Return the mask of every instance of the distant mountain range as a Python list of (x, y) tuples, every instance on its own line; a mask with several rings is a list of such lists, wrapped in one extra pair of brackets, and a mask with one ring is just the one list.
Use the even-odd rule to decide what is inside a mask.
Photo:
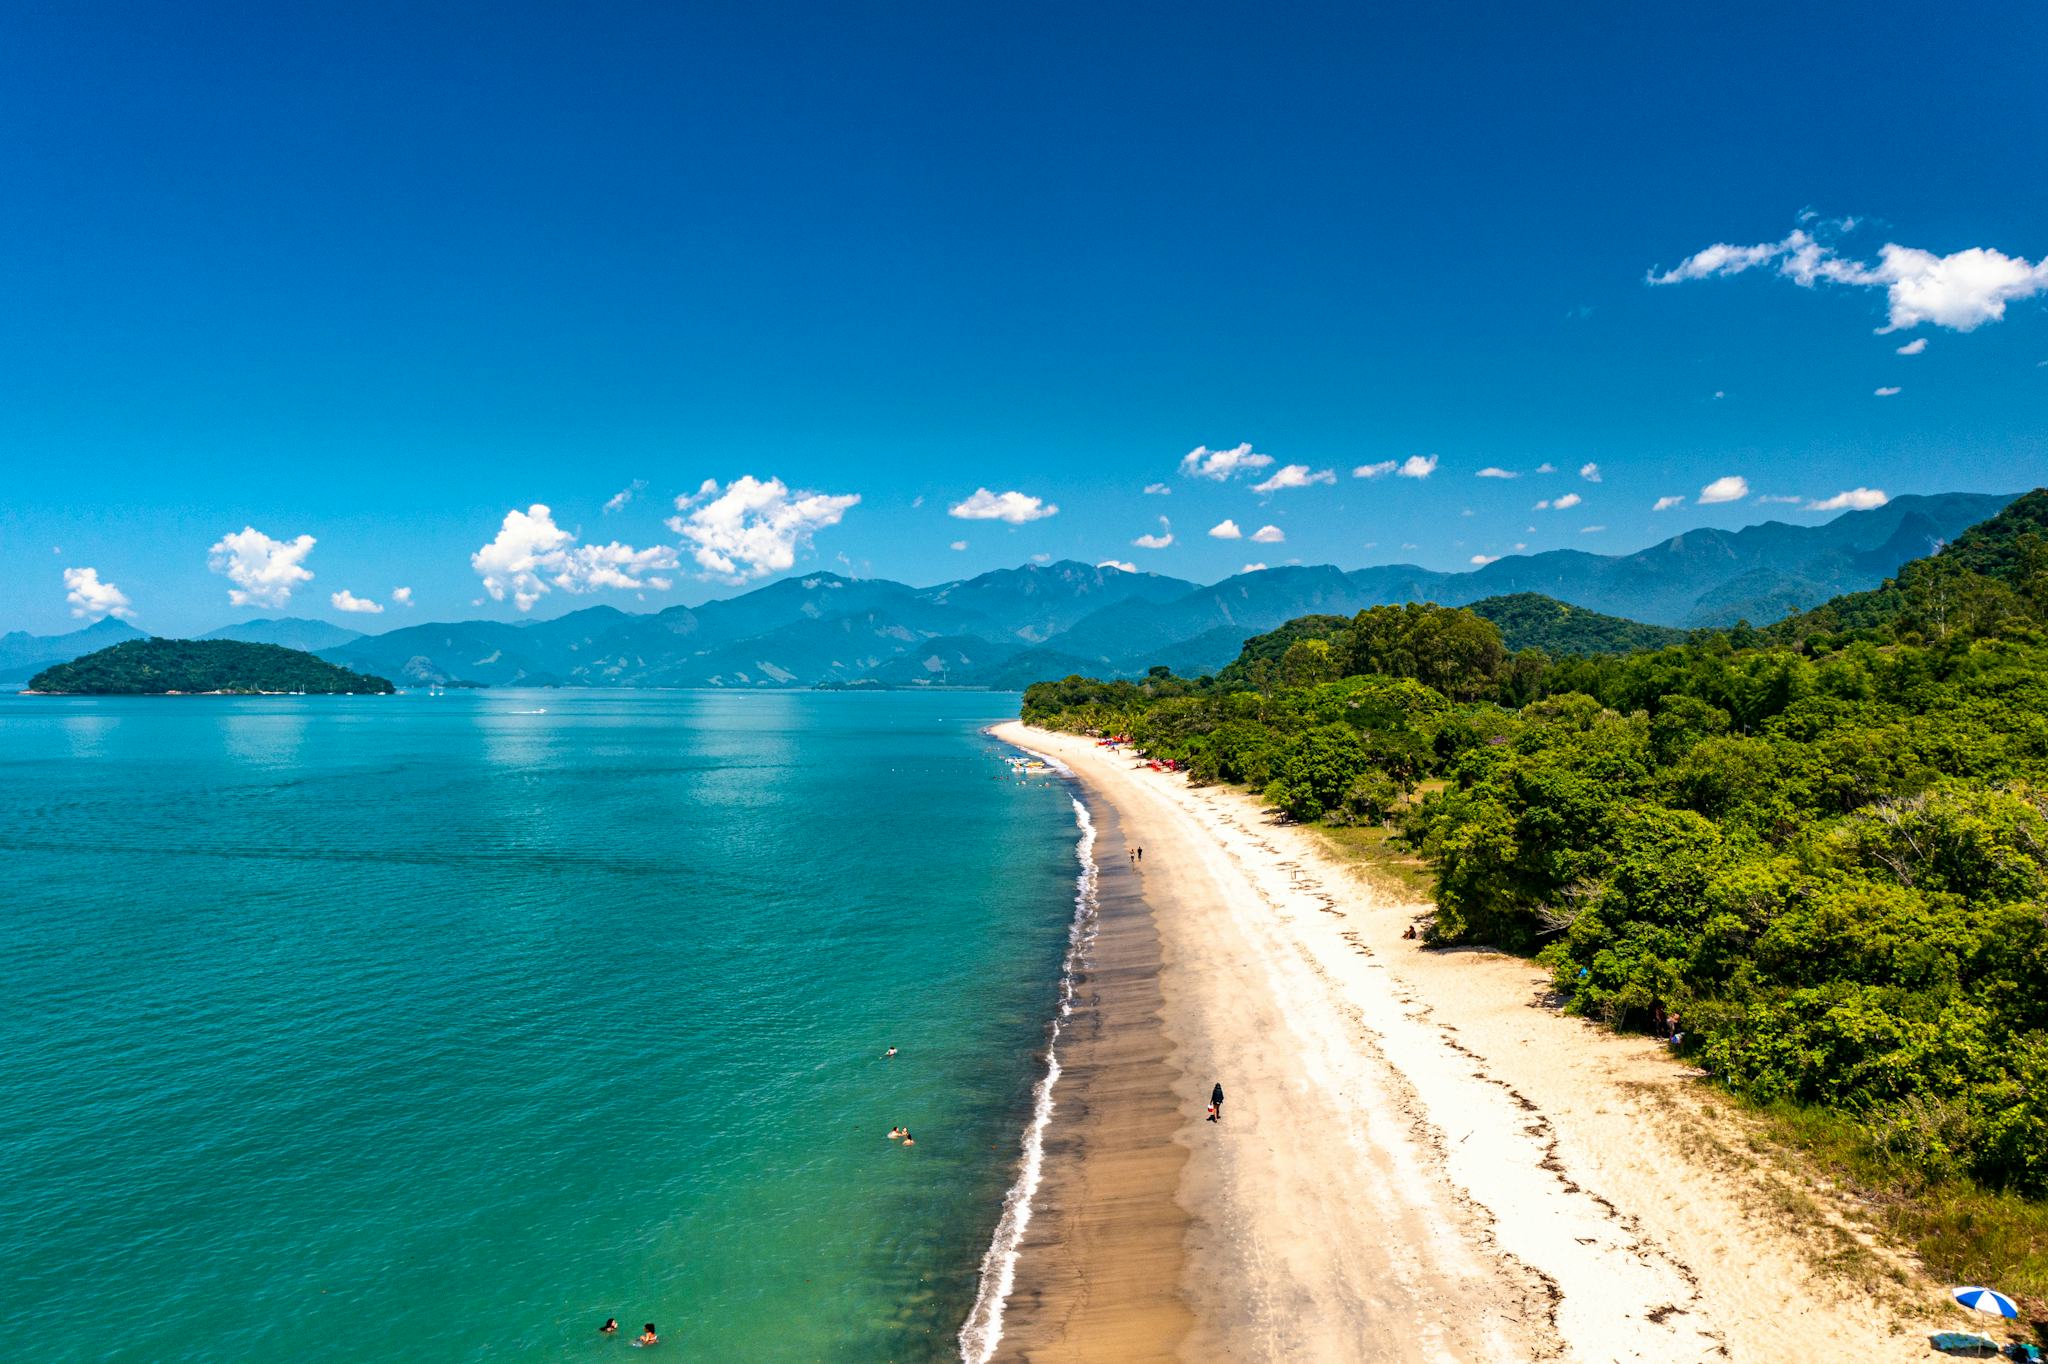
[[(1331, 566), (1282, 566), (1241, 574), (1212, 585), (1067, 561), (1002, 570), (928, 588), (822, 573), (791, 577), (731, 599), (637, 615), (600, 605), (549, 621), (430, 623), (368, 636), (310, 619), (251, 621), (207, 636), (309, 649), (335, 664), (409, 685), (446, 684), (752, 688), (854, 683), (1014, 687), (1066, 673), (1133, 674), (1159, 663), (1192, 676), (1232, 661), (1247, 638), (1306, 614), (1348, 615), (1370, 606), (1416, 600), (1463, 606), (1498, 597), (1530, 640), (1558, 626), (1582, 633), (1595, 622), (1547, 611), (1530, 593), (1623, 620), (1598, 626), (1597, 639), (1646, 639), (1631, 623), (1687, 628), (1771, 622), (1844, 593), (1873, 588), (1907, 561), (1930, 553), (2014, 500), (1997, 494), (1898, 497), (1880, 509), (1845, 513), (1817, 527), (1771, 522), (1736, 531), (1694, 530), (1628, 556), (1562, 551), (1503, 558), (1470, 572), (1442, 573), (1404, 564), (1343, 571)], [(69, 636), (0, 636), (0, 680), (16, 677), (143, 633), (119, 622), (105, 621)]]

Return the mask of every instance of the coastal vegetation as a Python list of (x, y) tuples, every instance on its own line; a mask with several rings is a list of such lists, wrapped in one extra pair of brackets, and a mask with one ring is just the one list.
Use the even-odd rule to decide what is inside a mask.
[(2036, 491), (1883, 584), (1759, 630), (1746, 625), (1620, 654), (1509, 648), (1498, 625), (1473, 611), (1414, 605), (1298, 620), (1254, 641), (1216, 677), (1047, 681), (1026, 691), (1024, 719), (1058, 729), (1127, 735), (1149, 755), (1184, 761), (1195, 780), (1246, 785), (1294, 819), (1397, 838), (1434, 873), (1434, 943), (1491, 944), (1533, 954), (1551, 970), (1565, 1008), (1619, 1029), (1657, 1032), (1732, 1092), (1767, 1110), (1857, 1185), (1888, 1190), (1901, 1229), (1941, 1272), (1996, 1271), (2021, 1291), (2048, 1296), (2048, 855), (2048, 491)]
[(304, 652), (276, 645), (222, 640), (183, 640), (152, 638), (122, 643), (38, 672), (29, 682), (29, 689), (40, 693), (126, 695), (220, 693), (390, 694), (394, 689), (387, 679), (349, 671)]

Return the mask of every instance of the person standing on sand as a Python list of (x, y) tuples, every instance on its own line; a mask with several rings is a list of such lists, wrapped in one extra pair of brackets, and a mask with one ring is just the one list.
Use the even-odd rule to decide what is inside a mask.
[(1224, 1101), (1224, 1092), (1219, 1080), (1213, 1087), (1210, 1104), (1211, 1112), (1210, 1121), (1220, 1122), (1221, 1111)]

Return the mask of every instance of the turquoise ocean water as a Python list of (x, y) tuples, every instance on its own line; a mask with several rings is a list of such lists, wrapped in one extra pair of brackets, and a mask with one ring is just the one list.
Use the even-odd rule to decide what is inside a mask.
[[(623, 1336), (653, 1319), (669, 1359), (916, 1361), (951, 1357), (1016, 1160), (1073, 914), (1076, 824), (1064, 789), (1013, 781), (980, 726), (1015, 712), (1006, 696), (531, 692), (380, 698), (0, 698), (0, 1358), (11, 1360), (585, 1360), (635, 1358)], [(884, 1139), (897, 1122), (918, 1135), (912, 1151)], [(606, 1341), (594, 1329), (608, 1315), (629, 1329)]]

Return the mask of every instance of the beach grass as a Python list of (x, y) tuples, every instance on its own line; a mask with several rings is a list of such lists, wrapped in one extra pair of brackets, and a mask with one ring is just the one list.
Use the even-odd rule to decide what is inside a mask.
[(1985, 1188), (1967, 1180), (1931, 1180), (1873, 1147), (1853, 1119), (1815, 1107), (1777, 1104), (1753, 1109), (1763, 1118), (1767, 1135), (1818, 1164), (1828, 1177), (1853, 1195), (1890, 1239), (1915, 1251), (1933, 1277), (1957, 1284), (1990, 1284), (2021, 1302), (2032, 1322), (2048, 1322), (2048, 1203)]

